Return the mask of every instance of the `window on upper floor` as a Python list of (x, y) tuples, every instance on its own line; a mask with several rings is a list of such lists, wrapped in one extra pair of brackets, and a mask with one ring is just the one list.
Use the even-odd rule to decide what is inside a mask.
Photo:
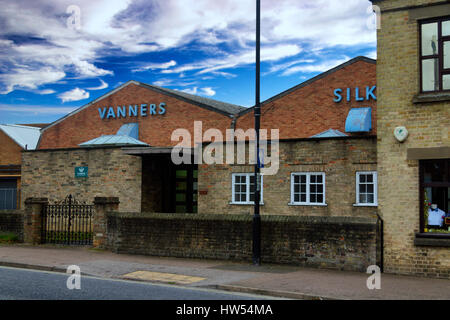
[(420, 29), (420, 59), (421, 81), (421, 92), (429, 92), (450, 91), (450, 17), (436, 19), (423, 21), (419, 23)]

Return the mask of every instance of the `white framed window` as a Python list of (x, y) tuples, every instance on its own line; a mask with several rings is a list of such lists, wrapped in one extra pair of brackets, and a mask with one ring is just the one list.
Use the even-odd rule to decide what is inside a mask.
[(291, 200), (290, 205), (318, 205), (325, 206), (325, 173), (321, 172), (300, 172), (296, 173), (291, 173)]
[[(255, 173), (232, 173), (232, 199), (231, 204), (254, 204), (255, 180)], [(261, 196), (260, 203), (263, 204), (263, 177), (261, 174)]]
[(362, 172), (356, 172), (356, 204), (354, 205), (361, 206), (378, 206), (377, 193), (377, 171), (364, 171)]

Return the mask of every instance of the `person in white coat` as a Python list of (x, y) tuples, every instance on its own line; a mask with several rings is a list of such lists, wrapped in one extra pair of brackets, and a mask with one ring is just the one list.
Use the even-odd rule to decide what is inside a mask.
[(432, 204), (430, 208), (428, 210), (428, 226), (437, 226), (442, 227), (444, 223), (444, 219), (446, 215), (446, 213), (438, 208), (436, 204)]

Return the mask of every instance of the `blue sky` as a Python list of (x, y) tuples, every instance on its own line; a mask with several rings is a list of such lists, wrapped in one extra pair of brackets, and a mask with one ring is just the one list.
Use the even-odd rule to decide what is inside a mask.
[[(0, 119), (0, 123), (38, 123), (55, 121), (74, 109), (84, 105), (131, 79), (153, 84), (247, 107), (254, 105), (255, 53), (255, 0), (104, 0), (54, 1), (0, 0)], [(366, 0), (261, 0), (262, 11), (261, 42), (261, 100), (267, 99), (318, 74), (359, 55), (376, 58), (376, 31), (370, 2)]]

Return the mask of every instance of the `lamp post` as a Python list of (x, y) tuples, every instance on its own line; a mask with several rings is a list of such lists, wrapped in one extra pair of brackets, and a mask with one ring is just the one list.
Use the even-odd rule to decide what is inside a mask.
[(256, 138), (256, 153), (255, 176), (254, 205), (253, 228), (253, 265), (260, 265), (261, 261), (261, 228), (260, 205), (261, 178), (260, 177), (260, 142), (260, 118), (261, 114), (260, 109), (260, 0), (256, 0), (256, 82), (255, 99), (256, 101), (254, 111)]

